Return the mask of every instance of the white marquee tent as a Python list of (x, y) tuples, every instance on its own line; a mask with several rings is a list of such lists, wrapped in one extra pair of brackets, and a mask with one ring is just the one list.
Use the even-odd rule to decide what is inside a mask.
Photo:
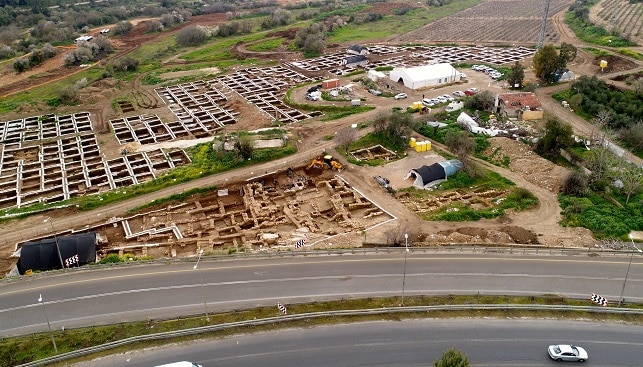
[(394, 82), (401, 83), (411, 89), (418, 89), (423, 87), (439, 85), (443, 83), (450, 83), (459, 81), (461, 77), (459, 72), (448, 63), (440, 63), (438, 64), (431, 64), (417, 67), (405, 68), (394, 68), (390, 73), (390, 79)]

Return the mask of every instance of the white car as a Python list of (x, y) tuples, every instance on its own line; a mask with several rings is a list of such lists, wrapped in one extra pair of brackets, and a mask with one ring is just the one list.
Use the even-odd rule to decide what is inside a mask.
[(400, 93), (396, 95), (393, 97), (397, 100), (402, 99), (404, 99), (408, 97), (406, 93)]
[(452, 93), (454, 94), (453, 95), (457, 96), (458, 97), (464, 97), (465, 95), (466, 94), (462, 91), (456, 91)]
[(441, 96), (446, 99), (448, 101), (453, 101), (454, 99), (453, 97), (447, 94), (445, 94)]
[(550, 357), (554, 360), (559, 361), (571, 361), (584, 362), (588, 359), (588, 355), (585, 349), (577, 346), (564, 344), (560, 344), (556, 345), (550, 345), (548, 348), (548, 353)]

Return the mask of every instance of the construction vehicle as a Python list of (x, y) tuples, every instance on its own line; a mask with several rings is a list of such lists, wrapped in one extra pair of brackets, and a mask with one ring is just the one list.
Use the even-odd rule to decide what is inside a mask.
[(330, 169), (340, 171), (344, 168), (342, 164), (335, 159), (332, 155), (323, 155), (312, 159), (310, 163), (306, 168), (306, 171), (310, 170), (314, 168), (323, 170), (324, 169)]

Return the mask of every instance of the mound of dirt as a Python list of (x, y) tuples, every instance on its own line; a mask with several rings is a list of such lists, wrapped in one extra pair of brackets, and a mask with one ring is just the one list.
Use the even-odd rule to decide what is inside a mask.
[(438, 232), (437, 235), (432, 235), (426, 240), (438, 240), (442, 239), (447, 242), (460, 243), (474, 243), (497, 244), (507, 243), (526, 244), (539, 244), (538, 237), (535, 233), (520, 227), (512, 226), (504, 226), (493, 229), (489, 229), (474, 227), (464, 227), (448, 230)]

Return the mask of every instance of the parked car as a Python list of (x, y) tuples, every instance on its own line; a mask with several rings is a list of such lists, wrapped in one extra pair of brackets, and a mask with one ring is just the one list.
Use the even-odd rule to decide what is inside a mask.
[(559, 344), (557, 345), (550, 345), (548, 348), (548, 353), (551, 358), (557, 361), (571, 361), (584, 362), (588, 359), (588, 355), (585, 349), (577, 346), (564, 344)]
[(428, 99), (423, 99), (422, 102), (425, 106), (429, 107), (433, 107), (436, 103), (432, 100)]
[(470, 88), (468, 89), (467, 89), (464, 93), (469, 96), (476, 95), (474, 94), (478, 93), (478, 89), (476, 88)]
[(462, 91), (456, 91), (452, 93), (454, 94), (453, 95), (457, 96), (458, 97), (464, 97), (465, 95), (466, 94)]
[(387, 187), (389, 186), (390, 182), (387, 178), (377, 175), (378, 176), (374, 176), (374, 178), (381, 186), (386, 188)]
[(463, 78), (467, 78), (467, 77), (465, 73), (460, 73), (460, 77)]
[(445, 94), (441, 96), (446, 99), (448, 101), (453, 101), (454, 99), (451, 95)]
[(404, 99), (408, 97), (406, 93), (400, 93), (398, 94), (397, 94), (393, 97), (397, 100), (402, 99)]

